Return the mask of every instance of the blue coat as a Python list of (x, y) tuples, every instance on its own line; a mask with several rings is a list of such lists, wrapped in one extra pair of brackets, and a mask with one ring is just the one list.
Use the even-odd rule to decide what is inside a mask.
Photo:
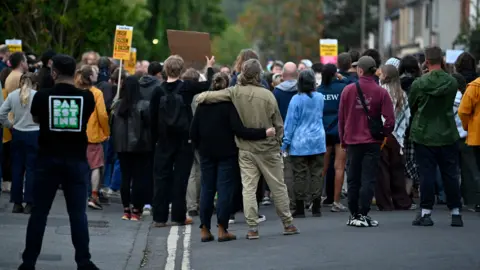
[(324, 97), (321, 93), (313, 92), (310, 96), (304, 93), (300, 93), (295, 95), (290, 102), (286, 119), (285, 124), (284, 136), (283, 140), (282, 151), (288, 151), (290, 156), (305, 156), (321, 154), (326, 152), (326, 148), (325, 133), (322, 120), (323, 116)]
[(283, 120), (285, 121), (288, 109), (289, 104), (292, 98), (296, 93), (297, 95), (297, 81), (295, 80), (291, 80), (283, 82), (282, 83), (276, 86), (273, 92), (274, 95), (277, 101), (280, 112), (281, 115)]
[(333, 136), (339, 136), (338, 129), (338, 117), (340, 101), (340, 97), (343, 90), (347, 84), (344, 80), (340, 81), (341, 80), (334, 79), (331, 84), (327, 85), (321, 84), (316, 90), (324, 95), (323, 119), (323, 123), (325, 130), (325, 134)]

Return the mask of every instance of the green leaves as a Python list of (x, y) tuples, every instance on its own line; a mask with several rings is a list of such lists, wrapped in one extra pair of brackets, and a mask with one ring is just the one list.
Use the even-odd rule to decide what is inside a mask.
[[(112, 54), (112, 44), (114, 36), (115, 26), (119, 24), (137, 26), (149, 18), (151, 14), (146, 7), (146, 0), (33, 0), (27, 1), (5, 0), (0, 17), (0, 40), (14, 37), (23, 40), (25, 51), (31, 51), (40, 54), (49, 48), (62, 52), (71, 54), (78, 58), (85, 50), (94, 50), (107, 57)], [(135, 36), (134, 43), (145, 44), (143, 34)], [(143, 48), (139, 48), (140, 53)]]

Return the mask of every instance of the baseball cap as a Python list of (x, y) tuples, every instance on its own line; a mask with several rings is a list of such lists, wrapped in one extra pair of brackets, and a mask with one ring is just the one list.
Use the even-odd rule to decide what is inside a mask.
[(363, 56), (358, 60), (357, 65), (357, 67), (360, 68), (365, 71), (374, 70), (372, 71), (376, 70), (376, 63), (374, 59), (372, 57), (368, 56)]
[(393, 58), (388, 59), (385, 64), (386, 65), (392, 65), (396, 67), (398, 69), (400, 64), (400, 60), (396, 58), (392, 57)]

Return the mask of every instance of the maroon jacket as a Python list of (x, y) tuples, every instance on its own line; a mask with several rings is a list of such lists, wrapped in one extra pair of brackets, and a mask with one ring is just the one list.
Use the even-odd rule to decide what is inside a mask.
[[(339, 131), (340, 141), (342, 145), (350, 145), (372, 143), (381, 143), (381, 141), (375, 140), (371, 135), (368, 125), (368, 121), (360, 100), (357, 93), (356, 84), (352, 83), (345, 87), (341, 95), (339, 110)], [(373, 76), (371, 77), (362, 76), (359, 80), (360, 87), (364, 95), (367, 106), (370, 116), (377, 116), (382, 115), (384, 119), (384, 133), (387, 137), (393, 131), (395, 123), (394, 109), (390, 95), (387, 91), (376, 83)]]

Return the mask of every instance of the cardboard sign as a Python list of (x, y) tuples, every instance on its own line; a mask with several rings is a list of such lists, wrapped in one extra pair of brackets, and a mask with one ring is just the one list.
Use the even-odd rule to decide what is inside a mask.
[(320, 42), (319, 50), (320, 48), (320, 57), (321, 63), (326, 64), (331, 63), (335, 64), (337, 63), (338, 51), (338, 40), (334, 39), (320, 39), (319, 44)]
[(449, 64), (454, 64), (459, 56), (465, 51), (462, 50), (446, 50), (446, 63)]
[(130, 54), (132, 42), (133, 31), (133, 27), (129, 26), (121, 26), (117, 25), (115, 34), (114, 45), (113, 58), (121, 60), (125, 60), (125, 61), (130, 59)]
[(171, 55), (178, 55), (182, 57), (185, 64), (185, 68), (189, 68), (191, 67), (199, 70), (203, 69), (206, 63), (206, 56), (211, 57), (211, 45), (209, 33), (187, 31), (167, 30), (167, 34), (169, 47)]
[(10, 52), (12, 53), (17, 52), (22, 52), (22, 41), (20, 40), (12, 39), (10, 40), (6, 40), (5, 43), (8, 47)]
[(131, 48), (130, 56), (129, 60), (125, 62), (125, 69), (130, 75), (134, 75), (136, 71), (136, 63), (137, 59), (136, 55), (137, 53), (136, 48)]

